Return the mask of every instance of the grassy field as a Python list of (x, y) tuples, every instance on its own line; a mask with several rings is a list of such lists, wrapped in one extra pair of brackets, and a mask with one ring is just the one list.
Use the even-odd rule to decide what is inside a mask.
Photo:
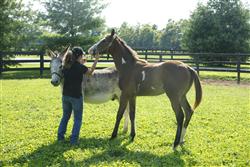
[[(110, 141), (109, 140), (114, 124), (118, 103), (114, 101), (99, 105), (85, 104), (84, 120), (80, 136), (80, 142), (79, 146), (71, 147), (68, 142), (72, 126), (72, 119), (69, 124), (66, 143), (60, 143), (56, 142), (56, 134), (59, 122), (62, 114), (60, 88), (55, 88), (51, 86), (48, 78), (40, 79), (39, 78), (13, 79), (4, 76), (1, 82), (1, 111), (0, 115), (1, 123), (1, 137), (0, 141), (1, 145), (0, 166), (105, 166), (222, 166), (250, 166), (250, 144), (249, 140), (250, 132), (250, 106), (249, 102), (250, 98), (250, 84), (241, 86), (234, 84), (228, 85), (203, 83), (204, 98), (199, 108), (195, 112), (186, 135), (186, 144), (175, 152), (172, 151), (172, 143), (174, 139), (176, 128), (175, 116), (165, 95), (154, 97), (141, 97), (137, 98), (137, 106), (136, 123), (137, 135), (133, 143), (129, 142), (129, 134), (121, 134), (122, 126), (120, 126), (120, 132), (117, 139)], [(193, 105), (194, 96), (193, 88), (189, 94), (189, 99)]]

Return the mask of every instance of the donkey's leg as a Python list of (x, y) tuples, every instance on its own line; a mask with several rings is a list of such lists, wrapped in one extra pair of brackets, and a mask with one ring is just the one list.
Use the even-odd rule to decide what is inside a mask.
[(183, 112), (180, 104), (178, 98), (170, 98), (171, 103), (173, 110), (174, 110), (177, 122), (177, 128), (174, 144), (173, 149), (175, 150), (178, 145), (180, 144), (180, 140), (183, 124), (184, 117), (184, 113)]
[(126, 108), (128, 102), (128, 98), (122, 94), (120, 100), (119, 108), (117, 114), (116, 118), (116, 122), (112, 133), (111, 139), (115, 138), (117, 135), (118, 130), (121, 119)]
[(185, 114), (185, 119), (183, 128), (181, 133), (180, 144), (183, 144), (184, 142), (184, 138), (186, 131), (187, 128), (193, 114), (193, 110), (190, 105), (188, 101), (187, 100), (186, 96), (185, 96), (182, 98), (181, 105), (183, 107)]
[(131, 131), (130, 135), (131, 137), (131, 141), (133, 141), (136, 134), (135, 131), (135, 112), (136, 100), (136, 96), (132, 97), (129, 99), (129, 107), (130, 111), (129, 114), (131, 122)]
[(128, 104), (123, 115), (124, 117), (124, 122), (123, 133), (127, 133), (128, 129), (129, 115), (129, 104)]

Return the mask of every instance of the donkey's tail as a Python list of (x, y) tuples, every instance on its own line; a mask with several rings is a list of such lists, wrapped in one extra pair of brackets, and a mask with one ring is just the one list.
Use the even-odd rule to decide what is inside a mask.
[(195, 70), (190, 67), (189, 68), (190, 73), (191, 71), (191, 76), (193, 80), (196, 92), (196, 96), (195, 101), (193, 108), (193, 110), (198, 107), (202, 99), (202, 89), (198, 74), (197, 74)]

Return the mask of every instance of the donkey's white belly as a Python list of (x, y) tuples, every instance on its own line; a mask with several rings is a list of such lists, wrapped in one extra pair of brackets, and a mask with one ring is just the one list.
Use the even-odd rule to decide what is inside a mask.
[(95, 104), (107, 102), (120, 96), (121, 92), (118, 86), (118, 75), (117, 71), (112, 68), (107, 68), (109, 69), (97, 70), (95, 71), (93, 75), (89, 77), (85, 76), (84, 75), (82, 88), (83, 88), (84, 101), (88, 103), (97, 103)]
[[(88, 103), (98, 104), (107, 102), (111, 100), (117, 99), (120, 97), (121, 93), (118, 84), (119, 79), (117, 70), (114, 68), (104, 68), (106, 69), (99, 70), (95, 70), (93, 75), (91, 76), (83, 76), (82, 89), (82, 93), (84, 96), (84, 101)], [(63, 82), (60, 87), (63, 88)]]
[(110, 93), (97, 93), (90, 95), (86, 96), (85, 94), (84, 98), (84, 101), (87, 103), (92, 103), (96, 104), (103, 103), (107, 102), (114, 98), (114, 94), (112, 92)]

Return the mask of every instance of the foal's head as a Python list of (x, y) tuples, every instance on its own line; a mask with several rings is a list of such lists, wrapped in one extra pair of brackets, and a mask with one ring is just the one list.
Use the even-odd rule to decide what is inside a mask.
[[(89, 53), (90, 54), (94, 56), (98, 54), (98, 53), (102, 54), (107, 53), (107, 54), (112, 52), (112, 50), (115, 51), (119, 50), (120, 52), (116, 54), (115, 53), (117, 59), (118, 56), (122, 62), (122, 64), (127, 63), (124, 61), (130, 61), (130, 63), (133, 63), (137, 61), (144, 63), (148, 63), (144, 60), (140, 59), (139, 58), (137, 54), (131, 47), (127, 45), (125, 41), (124, 41), (115, 34), (115, 30), (113, 29), (112, 28), (111, 34), (106, 36), (106, 37), (95, 44), (91, 47), (90, 47), (88, 51)], [(123, 54), (121, 54), (122, 51)], [(111, 55), (113, 56), (112, 53)]]
[(99, 53), (101, 54), (108, 53), (108, 51), (110, 48), (113, 42), (116, 37), (115, 31), (116, 30), (112, 29), (111, 34), (106, 36), (106, 37), (101, 40), (95, 44), (90, 48), (89, 47), (88, 53), (95, 56), (95, 55)]
[(51, 58), (50, 66), (51, 74), (51, 84), (54, 86), (58, 86), (60, 84), (63, 77), (62, 69), (63, 67), (63, 59), (68, 53), (70, 46), (68, 46), (62, 53), (54, 52), (50, 50), (49, 49), (48, 54)]

